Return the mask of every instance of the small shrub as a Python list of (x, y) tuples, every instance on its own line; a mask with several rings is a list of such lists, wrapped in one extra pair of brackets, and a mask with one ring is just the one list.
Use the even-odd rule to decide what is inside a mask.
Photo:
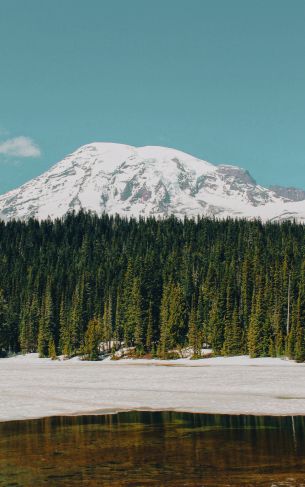
[(164, 356), (162, 358), (165, 360), (176, 360), (181, 358), (179, 353), (175, 351), (167, 351), (169, 352), (165, 352)]

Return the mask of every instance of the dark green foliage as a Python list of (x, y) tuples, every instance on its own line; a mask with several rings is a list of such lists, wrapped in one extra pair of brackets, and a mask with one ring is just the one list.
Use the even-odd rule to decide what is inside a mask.
[(152, 351), (153, 345), (153, 330), (154, 328), (153, 317), (152, 302), (149, 303), (147, 322), (146, 339), (146, 348), (149, 352)]
[(3, 349), (3, 351), (9, 351), (10, 345), (10, 339), (9, 341), (10, 332), (9, 325), (7, 321), (7, 315), (8, 309), (6, 301), (3, 294), (3, 290), (1, 288), (0, 291), (0, 353)]
[(223, 355), (237, 355), (243, 353), (243, 333), (241, 323), (238, 314), (237, 308), (235, 308), (231, 318), (226, 320), (225, 325), (224, 339), (222, 351)]
[(53, 306), (51, 292), (51, 287), (48, 281), (43, 300), (39, 321), (38, 342), (37, 347), (40, 357), (46, 357), (50, 356), (50, 349), (53, 353), (53, 350), (54, 336), (53, 336), (55, 325), (53, 318)]
[(192, 301), (192, 304), (188, 320), (188, 343), (191, 348), (192, 348), (193, 352), (193, 359), (200, 358), (201, 354), (201, 336), (198, 325), (197, 318), (196, 307), (194, 301)]
[(165, 285), (161, 303), (160, 316), (160, 354), (163, 358), (167, 351), (176, 346), (181, 346), (186, 343), (187, 328), (185, 327), (186, 321), (185, 303), (182, 286), (178, 284), (170, 283)]
[(9, 352), (38, 352), (42, 357), (62, 354), (69, 356), (84, 352), (92, 360), (99, 356), (99, 342), (108, 350), (121, 343), (135, 347), (137, 356), (147, 352), (164, 357), (177, 353), (181, 347), (191, 346), (195, 358), (200, 356), (202, 346), (212, 347), (215, 353), (228, 355), (248, 353), (252, 356), (287, 355), (300, 361), (305, 361), (305, 237), (304, 226), (288, 222), (281, 224), (239, 220), (217, 221), (205, 218), (180, 221), (172, 217), (162, 221), (151, 219), (129, 220), (105, 215), (100, 218), (91, 214), (81, 213), (57, 220), (0, 223), (0, 351), (2, 355)]
[(48, 353), (48, 355), (52, 360), (56, 360), (57, 356), (56, 354), (56, 350), (55, 343), (53, 338), (51, 338), (49, 342)]
[(98, 360), (100, 355), (99, 346), (102, 340), (102, 335), (101, 324), (99, 320), (94, 318), (89, 321), (87, 329), (85, 334), (83, 350), (84, 358), (88, 360)]

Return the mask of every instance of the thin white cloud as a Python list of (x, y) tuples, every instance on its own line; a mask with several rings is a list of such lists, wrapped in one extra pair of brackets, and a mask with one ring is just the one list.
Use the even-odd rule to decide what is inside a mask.
[(30, 138), (23, 136), (18, 136), (20, 137), (11, 138), (4, 141), (0, 143), (0, 153), (6, 156), (17, 157), (38, 157), (41, 155), (41, 151), (37, 144)]

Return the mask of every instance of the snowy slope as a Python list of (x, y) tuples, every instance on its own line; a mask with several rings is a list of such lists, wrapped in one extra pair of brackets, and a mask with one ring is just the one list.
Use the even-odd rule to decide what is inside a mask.
[(305, 222), (305, 200), (295, 201), (291, 192), (286, 194), (257, 185), (248, 172), (236, 166), (222, 165), (215, 165), (174, 149), (152, 146), (138, 148), (121, 144), (107, 143), (93, 143), (81, 147), (42, 175), (0, 197), (0, 217), (5, 220), (15, 218), (26, 219), (30, 217), (36, 217), (40, 219), (60, 217), (72, 210), (90, 210), (99, 214), (105, 213), (127, 216), (150, 216), (163, 217), (173, 214), (178, 217), (204, 215), (220, 218), (233, 217), (260, 218), (264, 221), (269, 220), (282, 220), (295, 218), (299, 221)]

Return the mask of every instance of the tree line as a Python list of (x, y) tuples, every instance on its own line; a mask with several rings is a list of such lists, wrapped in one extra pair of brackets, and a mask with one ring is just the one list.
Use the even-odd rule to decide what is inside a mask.
[(259, 221), (234, 220), (230, 219), (221, 221), (205, 218), (178, 220), (173, 217), (162, 220), (152, 218), (136, 220), (104, 215), (100, 218), (92, 213), (69, 214), (63, 219), (39, 221), (35, 220), (0, 222), (0, 352), (38, 352), (43, 357), (48, 356), (85, 354), (88, 358), (98, 359), (100, 342), (116, 345), (122, 343), (135, 349), (137, 356), (149, 354), (163, 358), (170, 357), (184, 347), (191, 347), (194, 358), (200, 357), (202, 347), (211, 347), (214, 353), (224, 355), (249, 354), (253, 357), (266, 356), (288, 356), (299, 361), (305, 361), (305, 237), (304, 226), (291, 222), (263, 224)]

